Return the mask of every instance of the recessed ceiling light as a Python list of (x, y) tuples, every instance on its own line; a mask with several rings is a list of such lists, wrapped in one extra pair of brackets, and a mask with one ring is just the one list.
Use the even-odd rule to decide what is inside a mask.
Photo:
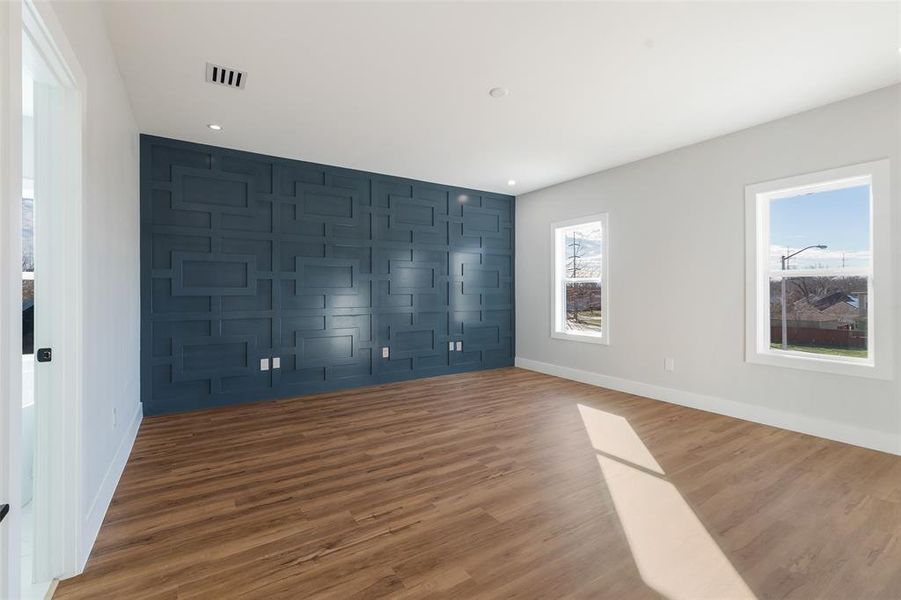
[(496, 87), (489, 90), (489, 95), (494, 98), (501, 98), (506, 96), (510, 93), (508, 89), (500, 87)]
[(509, 179), (507, 183), (508, 186), (514, 186), (516, 185), (516, 181), (512, 179)]
[(212, 130), (216, 131), (220, 131), (222, 128), (222, 126), (217, 124), (208, 124), (207, 127)]

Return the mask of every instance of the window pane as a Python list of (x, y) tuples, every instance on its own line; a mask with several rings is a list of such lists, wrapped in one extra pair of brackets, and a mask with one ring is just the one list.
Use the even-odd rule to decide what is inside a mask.
[(563, 229), (563, 254), (562, 275), (566, 278), (600, 278), (602, 269), (602, 230), (600, 222), (593, 222)]
[(565, 328), (567, 332), (587, 334), (602, 334), (602, 284), (597, 282), (569, 282), (565, 284), (566, 315)]
[(770, 205), (770, 247), (769, 262), (771, 271), (781, 270), (784, 261), (786, 270), (809, 269), (867, 269), (871, 268), (870, 243), (870, 185), (858, 185), (857, 186), (800, 195), (773, 200)]
[[(868, 278), (855, 276), (813, 277), (786, 277), (772, 276), (770, 280), (770, 304), (771, 348), (848, 357), (868, 358)], [(785, 298), (785, 324), (783, 325), (783, 282)], [(783, 329), (785, 334), (785, 344), (783, 344)]]
[(23, 279), (22, 284), (22, 353), (27, 355), (34, 353), (34, 280), (29, 280)]
[(22, 280), (22, 354), (33, 354), (34, 350), (34, 245), (34, 214), (33, 183), (26, 178), (23, 182), (24, 196), (22, 200)]
[(27, 196), (22, 198), (22, 272), (34, 272), (34, 201), (32, 197)]

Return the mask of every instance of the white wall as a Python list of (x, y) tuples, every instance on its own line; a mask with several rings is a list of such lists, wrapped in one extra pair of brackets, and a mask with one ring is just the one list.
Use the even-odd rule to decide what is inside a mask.
[(129, 452), (140, 417), (139, 382), (139, 172), (138, 131), (115, 59), (99, 3), (55, 1), (50, 3), (87, 80), (84, 132), (85, 164), (85, 239), (84, 243), (85, 303), (84, 407), (82, 416), (83, 472), (81, 505), (84, 513), (81, 543), (81, 564), (86, 560)]
[[(748, 184), (889, 157), (892, 169), (892, 245), (895, 273), (901, 265), (901, 170), (901, 86), (895, 86), (517, 197), (516, 214), (516, 347), (518, 365), (646, 395), (901, 454), (901, 366), (896, 364), (894, 382), (750, 364), (744, 361), (744, 187)], [(611, 307), (612, 342), (609, 347), (550, 338), (550, 226), (552, 222), (602, 212), (610, 212)], [(901, 277), (896, 277), (893, 312), (900, 314)], [(896, 319), (895, 358), (901, 357), (901, 319)], [(666, 356), (675, 358), (675, 373), (663, 371)]]

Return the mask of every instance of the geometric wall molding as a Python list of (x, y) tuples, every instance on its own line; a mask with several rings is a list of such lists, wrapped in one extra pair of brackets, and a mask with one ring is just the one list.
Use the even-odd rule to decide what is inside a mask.
[[(141, 392), (146, 414), (159, 414), (486, 368), (513, 365), (515, 310), (513, 294), (514, 197), (154, 137), (141, 135), (141, 269), (142, 355)], [(280, 357), (281, 368), (260, 372), (260, 358)], [(449, 351), (449, 342), (463, 342), (463, 351)], [(390, 358), (381, 358), (383, 346), (390, 347)]]

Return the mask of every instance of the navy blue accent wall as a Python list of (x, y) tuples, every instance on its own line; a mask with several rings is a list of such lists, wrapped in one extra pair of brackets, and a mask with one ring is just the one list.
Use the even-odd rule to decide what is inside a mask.
[[(142, 397), (145, 414), (159, 414), (385, 382), (512, 365), (514, 356), (513, 238), (514, 197), (142, 135), (141, 160)], [(281, 368), (261, 372), (259, 359), (280, 357)], [(449, 351), (450, 342), (462, 341), (462, 351)], [(390, 358), (382, 358), (381, 347), (390, 347)]]

